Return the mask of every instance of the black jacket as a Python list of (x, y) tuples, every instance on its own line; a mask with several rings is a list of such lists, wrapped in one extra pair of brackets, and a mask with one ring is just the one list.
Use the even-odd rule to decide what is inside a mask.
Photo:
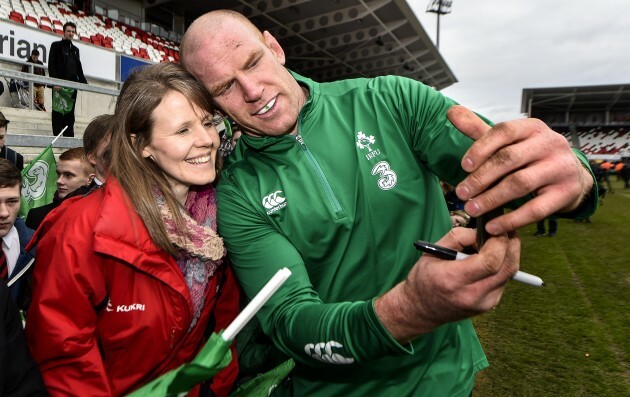
[(52, 43), (50, 48), (48, 66), (49, 76), (70, 81), (83, 83), (87, 84), (83, 71), (80, 59), (79, 49), (68, 40), (61, 40)]
[(0, 396), (48, 396), (40, 373), (28, 350), (22, 326), (22, 322), (17, 308), (9, 295), (8, 289), (4, 281), (0, 281)]
[(23, 169), (23, 156), (15, 151), (5, 146), (3, 146), (0, 150), (0, 158), (3, 158), (8, 160), (14, 163), (18, 169), (18, 170), (22, 171)]
[(27, 215), (25, 223), (27, 227), (36, 230), (44, 219), (49, 213), (60, 205), (63, 201), (72, 197), (81, 196), (88, 194), (95, 189), (100, 188), (93, 179), (90, 185), (80, 187), (66, 195), (63, 199), (59, 199), (57, 193), (54, 194), (53, 202), (42, 206), (30, 209)]
[(62, 200), (59, 199), (56, 192), (52, 202), (48, 204), (38, 207), (32, 208), (28, 211), (25, 222), (26, 226), (31, 229), (36, 230), (47, 215), (61, 204)]

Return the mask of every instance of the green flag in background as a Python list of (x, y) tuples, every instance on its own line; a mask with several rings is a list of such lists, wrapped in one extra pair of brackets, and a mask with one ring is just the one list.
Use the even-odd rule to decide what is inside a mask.
[(211, 378), (230, 363), (232, 357), (230, 349), (230, 342), (224, 340), (220, 334), (213, 333), (200, 352), (190, 363), (184, 364), (176, 369), (170, 371), (128, 395), (130, 397), (160, 397), (185, 395), (196, 385)]
[(75, 90), (71, 88), (62, 87), (58, 90), (53, 90), (52, 107), (53, 111), (60, 113), (64, 115), (72, 111), (74, 105), (75, 99), (73, 97)]
[(21, 205), (19, 215), (21, 217), (25, 217), (30, 209), (42, 206), (51, 203), (57, 188), (56, 184), (57, 178), (56, 163), (51, 144), (34, 159), (24, 168), (21, 174), (23, 179), (23, 183)]

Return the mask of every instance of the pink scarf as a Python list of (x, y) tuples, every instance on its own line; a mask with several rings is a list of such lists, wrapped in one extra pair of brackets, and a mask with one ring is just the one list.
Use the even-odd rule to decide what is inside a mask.
[(222, 263), (222, 259), (225, 254), (222, 238), (216, 234), (216, 191), (212, 185), (190, 187), (185, 206), (181, 211), (185, 226), (183, 231), (178, 230), (172, 213), (170, 212), (162, 194), (159, 190), (155, 188), (158, 205), (171, 242), (180, 249), (181, 256), (176, 260), (189, 289), (193, 306), (193, 319), (189, 330), (195, 326), (200, 316), (205, 299), (209, 279), (213, 276), (216, 270)]

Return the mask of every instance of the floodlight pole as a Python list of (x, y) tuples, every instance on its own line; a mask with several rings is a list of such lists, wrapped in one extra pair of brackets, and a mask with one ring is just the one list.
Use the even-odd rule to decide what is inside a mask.
[(426, 12), (436, 13), (437, 17), (437, 27), (436, 44), (436, 48), (439, 48), (440, 38), (440, 16), (450, 13), (451, 11), (452, 0), (431, 0), (427, 8)]

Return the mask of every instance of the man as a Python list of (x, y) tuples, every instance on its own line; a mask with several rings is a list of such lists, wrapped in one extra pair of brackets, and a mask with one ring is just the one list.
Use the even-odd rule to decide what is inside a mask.
[[(72, 44), (72, 40), (76, 32), (76, 27), (74, 23), (70, 22), (66, 22), (63, 27), (64, 34), (62, 40), (52, 43), (49, 53), (49, 57), (48, 68), (50, 77), (87, 84), (87, 80), (84, 76), (78, 48)], [(75, 89), (71, 96), (71, 109), (66, 113), (58, 112), (53, 107), (52, 114), (52, 126), (54, 135), (59, 135), (65, 126), (69, 127), (64, 131), (63, 136), (74, 137), (75, 110), (77, 94)], [(59, 92), (63, 88), (59, 86), (54, 86), (53, 90)]]
[(7, 120), (2, 112), (0, 112), (0, 158), (6, 159), (14, 163), (20, 172), (23, 168), (23, 156), (15, 151), (9, 148), (5, 145), (9, 121)]
[[(18, 275), (31, 261), (35, 254), (34, 249), (26, 253), (25, 248), (34, 232), (25, 226), (24, 221), (17, 217), (20, 208), (22, 180), (21, 174), (15, 165), (6, 159), (0, 159), (0, 234), (2, 249), (0, 253), (0, 279), (8, 282)], [(20, 308), (24, 309), (28, 305), (29, 297), (26, 283), (22, 283), (22, 277), (14, 282), (10, 289), (10, 295)]]
[(90, 187), (92, 188), (102, 185), (105, 181), (108, 175), (107, 166), (104, 156), (110, 142), (113, 125), (115, 119), (113, 115), (104, 114), (94, 118), (88, 125), (85, 130), (83, 136), (83, 145), (88, 160), (94, 168), (95, 172), (95, 176)]
[[(469, 317), (491, 310), (498, 304), (505, 285), (519, 267), (520, 243), (513, 230), (559, 211), (582, 217), (593, 211), (597, 199), (589, 195), (594, 179), (571, 150), (566, 140), (537, 120), (517, 120), (490, 127), (471, 112), (416, 81), (392, 76), (319, 84), (284, 69), (285, 54), (271, 33), (260, 33), (243, 15), (223, 10), (203, 15), (190, 26), (181, 44), (183, 65), (209, 89), (217, 106), (243, 128), (243, 136), (222, 175), (218, 190), (218, 225), (242, 287), (250, 299), (279, 268), (288, 267), (294, 274), (257, 314), (263, 330), (278, 348), (296, 361), (292, 385), (294, 395), (350, 396), (379, 395), (469, 396), (476, 373), (488, 365)], [(492, 235), (477, 254), (457, 263), (419, 254), (413, 248), (414, 239), (433, 241), (458, 251), (475, 244), (474, 230), (452, 227), (440, 187), (440, 179), (454, 185), (469, 214), (476, 216), (533, 192), (537, 195), (519, 208), (487, 223), (486, 230)]]
[[(45, 111), (45, 93), (44, 95), (45, 86), (42, 84), (35, 83), (33, 87), (34, 97), (34, 106), (39, 110)], [(30, 56), (26, 62), (42, 65), (44, 63), (38, 59), (40, 54), (37, 49), (33, 49)], [(41, 76), (45, 76), (45, 72), (43, 68), (37, 67), (33, 67), (32, 73)], [(31, 73), (30, 66), (24, 65), (21, 71), (27, 73)]]
[(26, 220), (26, 225), (33, 229), (37, 229), (48, 213), (60, 205), (65, 198), (89, 192), (89, 187), (95, 175), (93, 166), (87, 158), (83, 147), (69, 149), (61, 154), (57, 163), (57, 172), (58, 176), (57, 183), (58, 188), (52, 203), (32, 209), (28, 212)]

